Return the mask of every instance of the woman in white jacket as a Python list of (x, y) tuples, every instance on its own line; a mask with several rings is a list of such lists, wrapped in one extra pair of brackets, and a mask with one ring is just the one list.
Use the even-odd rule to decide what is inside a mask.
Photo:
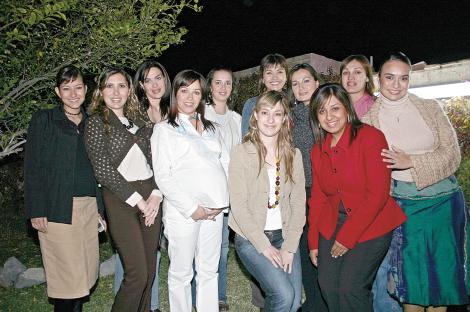
[(151, 140), (153, 163), (156, 181), (161, 185), (160, 189), (165, 197), (163, 208), (163, 221), (165, 225), (165, 235), (169, 241), (168, 249), (170, 260), (168, 280), (170, 311), (190, 312), (192, 308), (191, 291), (190, 283), (193, 277), (193, 259), (195, 264), (197, 289), (196, 305), (197, 311), (218, 312), (218, 267), (222, 234), (222, 210), (229, 205), (227, 178), (228, 153), (221, 141), (219, 130), (215, 125), (204, 117), (204, 100), (207, 86), (203, 76), (192, 70), (184, 70), (174, 77), (168, 119), (156, 125)]

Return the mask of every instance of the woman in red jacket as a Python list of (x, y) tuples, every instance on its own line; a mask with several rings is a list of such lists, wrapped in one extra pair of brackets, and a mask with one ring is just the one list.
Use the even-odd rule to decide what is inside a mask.
[(378, 130), (359, 121), (345, 89), (337, 84), (324, 84), (314, 94), (310, 103), (311, 108), (312, 126), (317, 144), (313, 147), (311, 155), (313, 178), (309, 217), (309, 245), (312, 262), (318, 266), (320, 287), (330, 312), (349, 311), (372, 312), (372, 298), (370, 289), (377, 270), (388, 249), (392, 235), (391, 231), (403, 222), (406, 218), (400, 208), (390, 196), (391, 171), (382, 160), (380, 153), (382, 149), (388, 148), (384, 135)]

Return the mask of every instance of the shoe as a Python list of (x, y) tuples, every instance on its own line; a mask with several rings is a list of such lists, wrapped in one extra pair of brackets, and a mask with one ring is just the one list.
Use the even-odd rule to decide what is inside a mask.
[(158, 308), (154, 310), (150, 310), (150, 312), (161, 312)]
[(229, 305), (223, 301), (219, 301), (219, 312), (224, 311), (229, 311)]

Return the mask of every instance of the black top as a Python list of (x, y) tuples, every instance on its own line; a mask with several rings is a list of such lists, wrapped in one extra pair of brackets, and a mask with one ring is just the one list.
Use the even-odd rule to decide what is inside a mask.
[[(103, 214), (104, 208), (100, 190), (93, 176), (83, 171), (75, 179), (75, 163), (77, 171), (86, 166), (86, 159), (80, 158), (84, 155), (81, 152), (78, 160), (77, 155), (82, 148), (80, 136), (83, 131), (78, 130), (84, 125), (77, 126), (66, 117), (62, 107), (42, 110), (35, 113), (30, 122), (25, 150), (24, 177), (25, 213), (27, 218), (47, 217), (49, 221), (53, 222), (70, 224), (72, 219), (72, 202), (76, 189), (87, 195), (93, 195), (93, 188), (97, 198), (99, 213)], [(90, 185), (84, 188), (82, 186), (87, 183), (86, 179)], [(83, 116), (85, 116), (84, 110), (82, 109)]]
[(87, 196), (95, 197), (96, 191), (94, 183), (89, 182), (95, 180), (93, 170), (86, 151), (84, 141), (84, 135), (85, 123), (83, 119), (78, 126), (70, 121), (73, 127), (75, 127), (78, 135), (78, 140), (77, 144), (76, 153), (75, 163), (73, 167), (74, 171), (74, 197), (78, 197)]
[(306, 187), (311, 187), (312, 180), (311, 155), (311, 150), (315, 142), (313, 134), (311, 127), (310, 118), (309, 106), (299, 101), (292, 109), (291, 114), (293, 126), (292, 134), (294, 146), (300, 150), (302, 155), (305, 178), (305, 183)]

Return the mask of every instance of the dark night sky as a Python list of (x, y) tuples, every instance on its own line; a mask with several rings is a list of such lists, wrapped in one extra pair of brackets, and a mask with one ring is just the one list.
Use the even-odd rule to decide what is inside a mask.
[(201, 2), (205, 9), (200, 13), (186, 12), (180, 18), (180, 24), (186, 26), (189, 30), (182, 45), (169, 48), (160, 59), (172, 75), (185, 68), (192, 68), (206, 74), (211, 67), (218, 65), (227, 65), (235, 71), (259, 65), (260, 59), (266, 54), (276, 52), (283, 54), (286, 58), (309, 53), (317, 53), (333, 59), (340, 60), (349, 55), (358, 53), (374, 57), (375, 68), (391, 51), (404, 51), (414, 63), (425, 60), (428, 64), (448, 62), (470, 57), (470, 4), (469, 0), (457, 1), (408, 1), (400, 0), (396, 1), (314, 0), (303, 1), (271, 0), (210, 0)]

